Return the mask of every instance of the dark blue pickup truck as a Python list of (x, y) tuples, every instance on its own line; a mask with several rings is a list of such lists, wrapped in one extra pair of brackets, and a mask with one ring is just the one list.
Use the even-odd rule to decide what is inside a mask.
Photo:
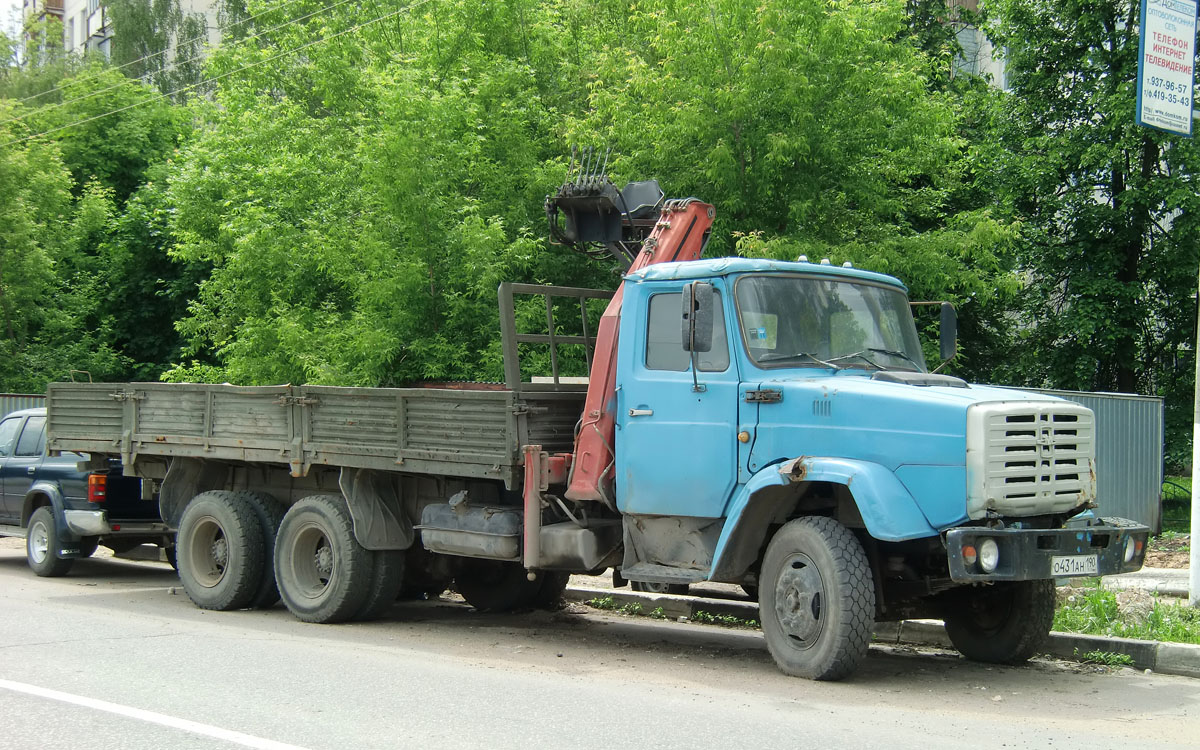
[(156, 544), (173, 554), (173, 536), (159, 516), (158, 504), (152, 492), (143, 492), (143, 480), (123, 475), (120, 462), (115, 459), (91, 460), (87, 454), (64, 452), (54, 458), (46, 455), (46, 409), (38, 408), (14, 412), (2, 418), (0, 428), (0, 535), (25, 537), (29, 565), (38, 576), (59, 576), (67, 574), (76, 558), (90, 556), (101, 543), (119, 553), (144, 544)]

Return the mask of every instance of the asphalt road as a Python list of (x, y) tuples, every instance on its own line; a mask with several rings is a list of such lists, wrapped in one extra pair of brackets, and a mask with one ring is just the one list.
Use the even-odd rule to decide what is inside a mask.
[(1123, 670), (1105, 672), (1047, 661), (1020, 668), (987, 668), (945, 652), (875, 647), (853, 680), (831, 684), (789, 679), (776, 671), (758, 633), (600, 614), (580, 609), (503, 616), (478, 614), (458, 601), (398, 603), (381, 622), (335, 626), (300, 624), (280, 606), (269, 611), (217, 613), (195, 609), (166, 565), (102, 559), (80, 561), (66, 579), (38, 579), (28, 570), (17, 539), (0, 541), (0, 748), (528, 748), (533, 747), (638, 748), (993, 748), (1197, 747), (1200, 739), (1200, 680)]

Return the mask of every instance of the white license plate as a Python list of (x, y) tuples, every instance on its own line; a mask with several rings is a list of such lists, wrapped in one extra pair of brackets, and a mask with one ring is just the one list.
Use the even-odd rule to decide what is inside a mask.
[(1052, 576), (1057, 577), (1080, 576), (1098, 576), (1098, 555), (1082, 555), (1080, 556), (1052, 556)]

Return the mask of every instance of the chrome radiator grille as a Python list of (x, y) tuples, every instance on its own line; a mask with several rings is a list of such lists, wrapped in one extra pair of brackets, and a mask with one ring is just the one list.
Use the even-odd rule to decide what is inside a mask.
[(1061, 401), (1010, 401), (974, 404), (967, 411), (967, 477), (968, 511), (971, 518), (981, 518), (990, 510), (1008, 516), (1026, 516), (1065, 512), (1095, 499), (1095, 425), (1092, 410), (1074, 403)]

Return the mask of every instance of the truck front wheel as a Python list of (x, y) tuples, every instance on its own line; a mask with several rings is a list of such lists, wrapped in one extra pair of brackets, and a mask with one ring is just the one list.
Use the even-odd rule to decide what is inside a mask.
[(370, 598), (375, 572), (375, 559), (354, 537), (352, 520), (344, 498), (339, 496), (315, 495), (304, 498), (291, 507), (284, 516), (275, 543), (275, 571), (279, 592), (288, 609), (301, 621), (317, 623), (332, 623), (345, 621), (362, 613)]
[(181, 518), (176, 541), (178, 573), (182, 584), (190, 599), (200, 608), (224, 611), (243, 608), (251, 605), (262, 580), (265, 561), (263, 533), (253, 508), (247, 499), (239, 493), (223, 491), (208, 491), (198, 495), (189, 502)]
[(869, 649), (875, 609), (874, 586), (867, 559), (860, 543), (849, 530), (833, 519), (824, 517), (804, 517), (790, 521), (777, 531), (767, 549), (759, 579), (760, 616), (767, 645), (779, 668), (786, 674), (818, 680), (840, 680), (853, 671)]
[(947, 634), (956, 649), (969, 659), (988, 663), (1019, 664), (1031, 658), (1046, 640), (1052, 625), (1055, 603), (1055, 588), (1053, 580), (1002, 582), (989, 585), (965, 587), (943, 594), (943, 616)]

